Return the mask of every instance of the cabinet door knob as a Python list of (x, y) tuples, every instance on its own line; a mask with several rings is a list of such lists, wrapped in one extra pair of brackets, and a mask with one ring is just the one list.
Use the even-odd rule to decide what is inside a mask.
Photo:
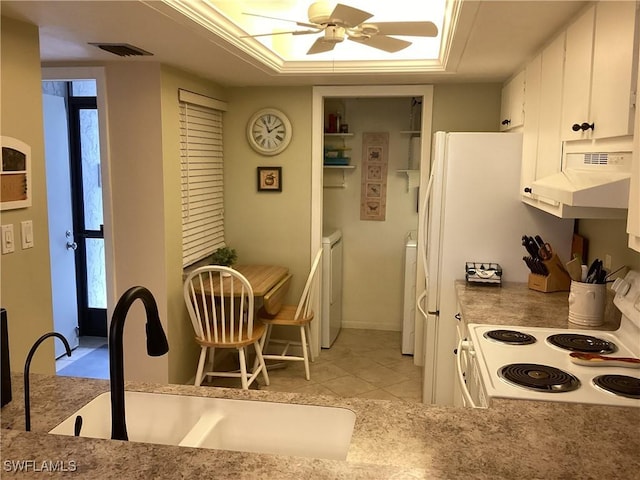
[(590, 123), (584, 122), (581, 124), (576, 123), (572, 125), (572, 129), (575, 133), (581, 130), (586, 131), (590, 129), (593, 130), (595, 127), (594, 123), (588, 124)]
[(510, 119), (504, 119), (501, 123), (502, 125), (506, 125), (505, 126), (510, 124), (511, 123)]
[(529, 187), (525, 187), (524, 190), (525, 193), (532, 193), (532, 189)]

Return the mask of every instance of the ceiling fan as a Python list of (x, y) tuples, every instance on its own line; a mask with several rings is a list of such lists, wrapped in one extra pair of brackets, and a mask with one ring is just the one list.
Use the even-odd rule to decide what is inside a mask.
[(323, 33), (321, 37), (317, 38), (307, 53), (307, 55), (325, 52), (333, 50), (335, 46), (346, 38), (352, 41), (391, 53), (399, 51), (411, 45), (411, 42), (390, 36), (416, 36), (433, 37), (437, 36), (438, 30), (435, 24), (429, 21), (404, 21), (365, 23), (373, 14), (342, 4), (338, 4), (332, 9), (328, 1), (319, 1), (311, 4), (308, 9), (308, 22), (304, 22), (250, 13), (243, 14), (294, 23), (301, 28), (306, 26), (307, 30), (298, 30), (251, 35), (247, 35), (240, 38), (251, 38), (283, 34), (300, 35)]

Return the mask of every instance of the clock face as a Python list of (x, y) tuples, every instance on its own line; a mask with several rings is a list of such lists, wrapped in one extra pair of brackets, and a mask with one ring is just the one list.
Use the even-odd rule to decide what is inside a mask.
[(291, 139), (292, 133), (291, 124), (285, 114), (277, 109), (262, 109), (252, 116), (247, 126), (247, 134), (248, 140), (253, 149), (264, 155), (274, 155), (283, 151), (288, 145)]

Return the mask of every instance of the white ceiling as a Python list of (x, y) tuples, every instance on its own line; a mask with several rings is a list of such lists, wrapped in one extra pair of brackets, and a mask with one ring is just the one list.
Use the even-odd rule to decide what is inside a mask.
[[(161, 62), (189, 71), (225, 86), (339, 85), (360, 84), (408, 84), (471, 81), (504, 81), (529, 58), (587, 2), (581, 1), (505, 0), (463, 1), (457, 28), (447, 49), (446, 72), (399, 73), (388, 70), (372, 72), (366, 69), (356, 73), (324, 72), (320, 74), (301, 70), (293, 71), (283, 69), (265, 56), (266, 64), (234, 45), (233, 33), (222, 31), (213, 32), (159, 1), (25, 1), (1, 0), (0, 7), (1, 14), (40, 26), (41, 58), (46, 65), (62, 65), (117, 61), (122, 62)], [(151, 57), (119, 57), (92, 46), (88, 42), (127, 43), (153, 53)], [(411, 12), (407, 12), (407, 19), (411, 20)]]

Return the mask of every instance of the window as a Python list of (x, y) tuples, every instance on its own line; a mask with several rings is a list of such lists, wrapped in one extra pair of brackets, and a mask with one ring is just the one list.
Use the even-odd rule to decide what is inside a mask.
[(223, 168), (223, 113), (226, 109), (226, 103), (215, 99), (184, 90), (179, 90), (180, 110), (180, 146), (181, 168), (182, 225), (183, 266), (187, 266), (206, 257), (218, 248), (225, 245), (224, 237)]

